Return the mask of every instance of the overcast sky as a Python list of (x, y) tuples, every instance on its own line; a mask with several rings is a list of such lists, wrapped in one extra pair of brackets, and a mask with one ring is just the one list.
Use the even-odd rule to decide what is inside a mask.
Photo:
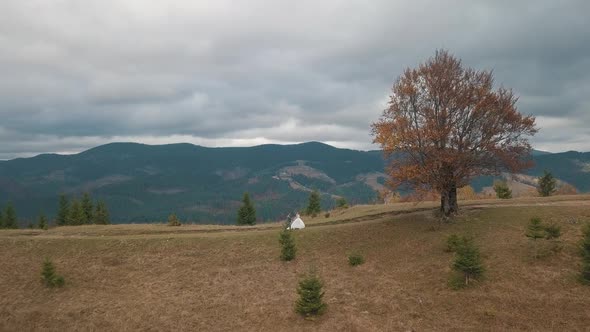
[(152, 144), (186, 142), (208, 146), (248, 146), (257, 144), (320, 141), (340, 147), (373, 150), (369, 126), (384, 110), (392, 82), (404, 70), (428, 59), (439, 48), (445, 48), (477, 69), (493, 69), (497, 83), (513, 89), (520, 96), (519, 111), (536, 115), (541, 131), (533, 140), (535, 148), (554, 152), (570, 150), (590, 151), (590, 1), (498, 1), (479, 1), (305, 0), (193, 1), (99, 0), (1, 0), (0, 11), (0, 160), (48, 152), (71, 153), (113, 141), (132, 141)]

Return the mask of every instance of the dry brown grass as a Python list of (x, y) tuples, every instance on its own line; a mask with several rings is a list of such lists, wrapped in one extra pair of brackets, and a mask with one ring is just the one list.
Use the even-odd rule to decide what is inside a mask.
[[(327, 220), (335, 224), (321, 225), (320, 218), (308, 221), (314, 226), (295, 233), (299, 255), (293, 263), (279, 261), (278, 224), (238, 229), (215, 226), (183, 226), (175, 228), (159, 225), (127, 225), (64, 227), (47, 231), (0, 231), (0, 331), (50, 331), (113, 331), (136, 330), (149, 331), (192, 330), (215, 331), (311, 331), (502, 330), (588, 331), (590, 287), (580, 285), (576, 279), (580, 261), (576, 249), (582, 222), (590, 220), (590, 196), (573, 197), (501, 201), (470, 202), (456, 222), (433, 228), (437, 224), (428, 211), (396, 216), (388, 212), (416, 209), (415, 205), (358, 207)], [(471, 288), (454, 292), (447, 285), (452, 255), (443, 251), (446, 236), (452, 233), (472, 234), (480, 246), (488, 272), (484, 280)], [(314, 264), (324, 281), (329, 308), (326, 314), (315, 321), (307, 321), (296, 315), (293, 309), (297, 279)], [(524, 227), (533, 214), (562, 226), (564, 250), (539, 261), (531, 258), (529, 243), (524, 235)], [(40, 282), (40, 267), (45, 255), (52, 258), (59, 273), (67, 279), (63, 289), (45, 289)], [(346, 254), (352, 250), (362, 251), (367, 263), (354, 268), (348, 265)]]

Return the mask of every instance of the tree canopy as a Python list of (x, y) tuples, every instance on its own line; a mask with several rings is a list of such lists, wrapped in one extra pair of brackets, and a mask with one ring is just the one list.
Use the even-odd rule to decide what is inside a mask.
[(471, 179), (479, 175), (497, 175), (503, 172), (516, 172), (531, 166), (530, 152), (531, 148), (528, 138), (537, 132), (534, 116), (519, 113), (516, 106), (517, 98), (512, 91), (503, 87), (495, 89), (492, 71), (480, 71), (464, 67), (461, 61), (445, 50), (435, 52), (435, 56), (414, 69), (406, 69), (393, 85), (388, 107), (377, 122), (372, 125), (374, 141), (380, 145), (389, 160), (388, 172), (393, 186), (408, 185), (418, 192), (437, 191), (441, 196), (441, 210), (447, 215), (457, 212), (458, 206), (456, 197), (457, 189), (468, 184)]

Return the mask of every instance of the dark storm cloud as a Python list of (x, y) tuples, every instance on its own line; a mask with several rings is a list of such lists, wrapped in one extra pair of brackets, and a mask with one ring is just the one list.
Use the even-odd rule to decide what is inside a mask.
[(471, 67), (494, 70), (497, 83), (512, 88), (520, 95), (519, 110), (536, 115), (542, 131), (533, 139), (536, 148), (557, 151), (573, 149), (590, 150), (590, 100), (590, 24), (585, 16), (590, 10), (588, 1), (414, 1), (410, 2), (380, 1), (187, 1), (147, 2), (138, 0), (68, 1), (0, 1), (0, 159), (46, 152), (74, 152), (110, 141), (137, 141), (154, 144), (181, 141), (212, 146), (287, 143), (315, 140), (351, 148), (372, 149), (369, 127), (385, 107), (390, 86), (403, 69), (425, 61), (437, 48), (447, 48)]

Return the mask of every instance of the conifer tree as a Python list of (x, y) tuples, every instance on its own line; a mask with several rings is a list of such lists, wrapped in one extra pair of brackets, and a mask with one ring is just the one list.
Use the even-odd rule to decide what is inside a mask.
[(70, 213), (69, 208), (69, 204), (68, 200), (66, 196), (62, 194), (59, 199), (59, 203), (58, 212), (56, 220), (58, 226), (63, 226), (68, 224), (69, 215)]
[(456, 248), (456, 254), (455, 259), (453, 264), (453, 268), (463, 274), (466, 287), (471, 279), (476, 279), (483, 274), (484, 270), (481, 260), (480, 254), (478, 248), (474, 245), (472, 241), (466, 241)]
[(537, 189), (540, 195), (540, 196), (544, 197), (551, 196), (556, 190), (556, 180), (553, 176), (552, 173), (545, 170), (543, 175), (538, 178), (538, 187)]
[(584, 283), (590, 284), (590, 222), (584, 226), (583, 231), (583, 238), (581, 246), (581, 252), (583, 260), (582, 263), (582, 269), (581, 278)]
[(336, 202), (338, 208), (340, 209), (344, 209), (348, 208), (348, 204), (347, 200), (344, 197), (340, 197)]
[(509, 188), (506, 181), (495, 181), (493, 186), (495, 193), (496, 191), (497, 198), (504, 199), (508, 199), (512, 198), (512, 192)]
[(59, 287), (63, 286), (65, 282), (63, 277), (56, 274), (54, 266), (52, 262), (49, 258), (45, 258), (42, 268), (41, 277), (41, 281), (48, 287)]
[(300, 281), (296, 292), (299, 294), (299, 298), (296, 303), (296, 312), (307, 317), (320, 315), (324, 313), (328, 305), (323, 300), (324, 293), (323, 288), (323, 284), (315, 271), (312, 271)]
[(81, 225), (84, 223), (85, 219), (84, 211), (83, 211), (81, 203), (77, 200), (73, 200), (69, 209), (69, 212), (67, 220), (67, 225)]
[(546, 232), (542, 224), (542, 222), (540, 218), (536, 217), (530, 219), (530, 221), (527, 227), (527, 229), (525, 235), (533, 240), (535, 249), (535, 253), (534, 257), (538, 259), (538, 250), (537, 239), (544, 238), (546, 237)]
[(255, 225), (256, 221), (256, 211), (251, 201), (248, 193), (246, 192), (243, 197), (243, 203), (238, 211), (237, 216), (237, 225)]
[(280, 234), (279, 238), (279, 242), (281, 246), (281, 254), (280, 258), (284, 261), (290, 261), (294, 259), (296, 255), (296, 248), (293, 236), (292, 235), (292, 231), (287, 229), (283, 229)]
[(18, 225), (16, 213), (13, 205), (12, 202), (8, 202), (4, 211), (4, 227), (10, 229), (10, 228), (14, 229), (18, 228)]
[(105, 225), (110, 224), (110, 219), (109, 212), (106, 205), (103, 201), (99, 201), (96, 205), (96, 210), (94, 216), (94, 223), (96, 224), (100, 224)]
[(38, 224), (38, 228), (43, 230), (47, 230), (48, 229), (48, 225), (47, 220), (44, 214), (41, 214), (39, 217)]
[(81, 205), (83, 212), (84, 219), (82, 223), (86, 224), (90, 224), (94, 223), (93, 203), (92, 202), (89, 194), (88, 193), (84, 193), (82, 198)]
[(176, 215), (177, 214), (170, 214), (168, 218), (168, 225), (171, 226), (181, 226), (181, 222), (178, 219)]
[(308, 205), (306, 209), (306, 214), (314, 217), (318, 215), (321, 211), (321, 198), (319, 192), (315, 189), (310, 195)]

